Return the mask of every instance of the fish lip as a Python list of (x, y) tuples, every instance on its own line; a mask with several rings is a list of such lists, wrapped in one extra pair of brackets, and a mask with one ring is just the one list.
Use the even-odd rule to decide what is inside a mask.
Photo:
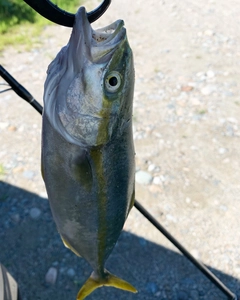
[(118, 20), (105, 27), (100, 28), (95, 30), (92, 29), (92, 35), (89, 44), (91, 56), (90, 60), (95, 63), (106, 63), (110, 61), (114, 52), (126, 38), (126, 29), (124, 28), (124, 24), (123, 20)]
[(124, 27), (124, 21), (122, 20), (118, 20), (109, 25), (92, 31), (92, 44), (94, 45), (98, 45), (100, 46), (105, 45), (112, 42), (113, 44), (120, 42), (126, 34), (126, 31)]
[[(69, 44), (71, 49), (70, 52), (73, 58), (76, 58), (80, 63), (82, 59), (83, 52), (90, 62), (104, 63), (111, 59), (111, 55), (114, 51), (119, 45), (126, 37), (126, 30), (124, 27), (124, 20), (118, 20), (107, 26), (94, 30), (88, 20), (85, 8), (80, 6), (75, 18), (75, 22)], [(79, 58), (79, 54), (81, 55)]]

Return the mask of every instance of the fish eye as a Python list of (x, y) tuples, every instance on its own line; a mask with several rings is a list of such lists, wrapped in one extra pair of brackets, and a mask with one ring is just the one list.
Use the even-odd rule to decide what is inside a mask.
[(113, 92), (117, 91), (121, 84), (121, 77), (120, 73), (119, 73), (115, 71), (111, 72), (106, 78), (105, 81), (105, 85), (106, 87), (109, 92)]

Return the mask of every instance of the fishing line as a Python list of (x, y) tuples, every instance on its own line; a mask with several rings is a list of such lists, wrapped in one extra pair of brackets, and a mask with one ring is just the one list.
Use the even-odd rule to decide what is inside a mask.
[[(134, 206), (142, 215), (172, 243), (176, 248), (196, 266), (207, 278), (227, 296), (229, 300), (238, 300), (237, 296), (230, 290), (201, 262), (194, 258), (188, 250), (168, 232), (137, 200), (135, 200)], [(42, 115), (43, 108), (26, 89), (15, 80), (0, 64), (0, 74), (9, 84), (16, 93), (30, 104)]]
[[(12, 90), (12, 88), (8, 88), (3, 90), (2, 91), (1, 89), (0, 94), (8, 91)], [(0, 83), (0, 86), (8, 86), (8, 87), (11, 85), (4, 83)]]
[(10, 88), (0, 91), (0, 94), (8, 91), (12, 90), (12, 88)]

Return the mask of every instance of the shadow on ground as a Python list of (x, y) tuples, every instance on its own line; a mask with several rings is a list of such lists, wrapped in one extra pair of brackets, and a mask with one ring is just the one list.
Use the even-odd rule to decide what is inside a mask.
[[(91, 273), (91, 269), (84, 260), (75, 256), (67, 249), (62, 244), (53, 221), (47, 200), (27, 191), (0, 181), (0, 261), (18, 281), (23, 300), (45, 300), (49, 299), (68, 300), (74, 300), (81, 285)], [(127, 232), (123, 232), (107, 264), (107, 268), (113, 273), (132, 283), (139, 290), (138, 294), (132, 294), (111, 288), (102, 288), (94, 292), (88, 299), (125, 299), (147, 299), (196, 300), (207, 299), (215, 300), (228, 299), (183, 256), (142, 238)], [(238, 280), (218, 270), (209, 268), (233, 291), (240, 294), (239, 282)], [(58, 276), (55, 285), (50, 286), (45, 283), (45, 274), (52, 265), (58, 269)], [(31, 208), (39, 208), (42, 214), (36, 219), (31, 218), (30, 213)], [(76, 276), (69, 276), (68, 271), (72, 267), (75, 271)]]

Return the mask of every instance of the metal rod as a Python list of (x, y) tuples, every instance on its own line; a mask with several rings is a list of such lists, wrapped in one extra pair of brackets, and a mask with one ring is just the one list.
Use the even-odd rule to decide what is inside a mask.
[(36, 101), (32, 95), (17, 81), (8, 73), (6, 69), (5, 70), (1, 64), (0, 67), (0, 75), (11, 87), (19, 96), (31, 104), (34, 100)]
[[(236, 295), (229, 290), (203, 263), (194, 258), (188, 250), (182, 245), (152, 216), (136, 199), (134, 205), (137, 210), (153, 225), (176, 247), (178, 248), (180, 252), (190, 260), (206, 277), (226, 295), (229, 299), (230, 300), (238, 300)], [(43, 111), (43, 107), (31, 96), (34, 100), (30, 101), (28, 101), (41, 115)], [(15, 79), (12, 79), (17, 82), (17, 84), (14, 90), (21, 98), (22, 93), (18, 91), (18, 88), (21, 87), (27, 92), (27, 95), (30, 95), (27, 90), (20, 85)], [(0, 75), (2, 75), (2, 70), (3, 68), (0, 64)], [(12, 87), (11, 83), (11, 79), (9, 83)], [(9, 78), (13, 78), (13, 77), (8, 73), (11, 77)], [(5, 75), (6, 71), (4, 68), (5, 74), (4, 72)]]
[(183, 246), (155, 219), (140, 203), (136, 200), (134, 205), (137, 210), (151, 223), (170, 241), (197, 267), (200, 271), (226, 295), (229, 299), (233, 300), (237, 300), (237, 296), (228, 289), (211, 271), (201, 262), (194, 258), (188, 250)]
[(42, 116), (43, 108), (39, 102), (38, 103), (35, 99), (30, 103)]

